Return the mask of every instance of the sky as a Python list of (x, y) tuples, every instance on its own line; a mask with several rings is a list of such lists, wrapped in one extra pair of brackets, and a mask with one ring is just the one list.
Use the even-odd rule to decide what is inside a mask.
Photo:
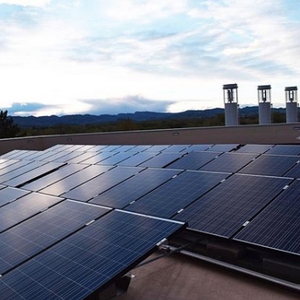
[(80, 114), (114, 114), (139, 111), (176, 112), (197, 109), (224, 107), (223, 96), (223, 84), (238, 83), (238, 102), (241, 107), (257, 104), (257, 86), (271, 84), (271, 101), (275, 107), (285, 107), (284, 87), (297, 86), (300, 73), (300, 9), (299, 0), (108, 0), (0, 0), (0, 109), (8, 110), (9, 115), (33, 116)]

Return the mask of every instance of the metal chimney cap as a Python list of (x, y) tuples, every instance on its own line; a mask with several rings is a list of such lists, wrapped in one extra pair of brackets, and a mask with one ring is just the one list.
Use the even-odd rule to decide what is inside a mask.
[(260, 85), (256, 88), (259, 90), (270, 90), (271, 89), (271, 85)]
[(223, 89), (231, 89), (238, 88), (238, 86), (235, 82), (234, 84), (227, 84), (223, 85)]
[(285, 91), (297, 91), (298, 90), (297, 86), (293, 86), (289, 87), (285, 87)]

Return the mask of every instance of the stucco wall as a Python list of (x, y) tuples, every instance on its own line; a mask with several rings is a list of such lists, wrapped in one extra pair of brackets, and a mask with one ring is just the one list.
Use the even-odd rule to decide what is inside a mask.
[(151, 145), (158, 144), (196, 144), (200, 143), (215, 144), (229, 143), (250, 144), (300, 144), (300, 123), (293, 124), (252, 125), (220, 127), (207, 127), (159, 130), (118, 132), (106, 133), (78, 134), (55, 135), (49, 136), (27, 137), (22, 138), (6, 139), (0, 140), (0, 154), (16, 149), (37, 150), (43, 150), (57, 144), (81, 144), (90, 145), (94, 144), (105, 145), (116, 144), (120, 145), (133, 144), (147, 144)]

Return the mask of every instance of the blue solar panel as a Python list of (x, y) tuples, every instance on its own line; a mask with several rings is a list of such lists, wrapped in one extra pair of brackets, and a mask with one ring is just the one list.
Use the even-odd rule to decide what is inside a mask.
[(217, 144), (215, 145), (214, 145), (208, 149), (206, 150), (208, 151), (223, 152), (227, 152), (231, 151), (235, 149), (240, 145), (238, 144)]
[(95, 155), (89, 158), (82, 161), (80, 162), (83, 164), (96, 164), (106, 159), (107, 158), (111, 157), (116, 154), (112, 152), (102, 152), (98, 153), (98, 151)]
[(243, 175), (235, 174), (230, 177), (221, 184), (199, 199), (177, 215), (174, 219), (187, 221), (191, 229), (225, 237), (230, 237), (240, 229), (244, 223), (254, 216), (279, 194), (291, 180), (283, 178), (255, 176)]
[(116, 185), (132, 176), (142, 170), (141, 168), (117, 167), (113, 169), (82, 184), (66, 193), (62, 194), (64, 197), (81, 201), (87, 201), (95, 197), (101, 193)]
[(151, 146), (151, 147), (144, 150), (144, 151), (155, 152), (159, 152), (164, 150), (168, 148), (171, 145), (155, 145)]
[(9, 185), (10, 186), (19, 187), (23, 185), (28, 182), (32, 181), (36, 178), (43, 176), (43, 175), (54, 171), (58, 169), (64, 165), (64, 163), (58, 163), (50, 162), (45, 164), (44, 164), (37, 168), (35, 168), (23, 174), (5, 182), (5, 184)]
[(154, 168), (163, 168), (170, 164), (182, 156), (184, 154), (174, 153), (165, 153), (163, 152), (141, 164), (139, 166), (143, 167)]
[(91, 165), (65, 178), (61, 179), (61, 180), (50, 185), (43, 189), (39, 191), (43, 193), (44, 193), (58, 196), (72, 189), (97, 176), (98, 176), (104, 172), (108, 171), (111, 167), (106, 166), (92, 165)]
[[(13, 160), (11, 161), (7, 161), (0, 164), (1, 168), (0, 169), (0, 181), (3, 182), (1, 179), (2, 175), (4, 179), (5, 174), (6, 175), (11, 172), (13, 172), (19, 169), (19, 168), (21, 169), (24, 167), (29, 164), (31, 164), (34, 162), (24, 161), (17, 161)], [(23, 170), (19, 171), (21, 172)]]
[(34, 180), (34, 181), (24, 185), (22, 188), (32, 191), (38, 191), (68, 176), (81, 170), (87, 166), (81, 165), (70, 164), (64, 166), (56, 171), (44, 176), (41, 178)]
[(115, 165), (129, 158), (135, 154), (134, 152), (121, 152), (99, 162), (98, 163), (98, 164), (103, 165)]
[(95, 219), (109, 212), (109, 209), (77, 202), (66, 200), (39, 214), (0, 234), (0, 274), (2, 274), (13, 268), (62, 239), (73, 233)]
[(141, 152), (123, 161), (118, 164), (120, 166), (131, 166), (135, 167), (141, 164), (158, 154), (159, 153), (145, 152)]
[(253, 153), (262, 154), (264, 153), (273, 147), (273, 145), (266, 145), (250, 144), (246, 144), (237, 150), (236, 152), (243, 153)]
[(5, 187), (1, 189), (0, 190), (0, 206), (2, 206), (17, 199), (18, 198), (23, 196), (29, 193), (29, 191), (26, 191), (21, 189), (9, 187)]
[(291, 170), (284, 174), (285, 177), (298, 178), (300, 178), (300, 163), (297, 163)]
[(202, 171), (212, 171), (225, 172), (229, 172), (233, 173), (236, 172), (257, 157), (257, 155), (255, 154), (250, 154), (228, 153), (224, 153), (201, 168), (199, 169)]
[(299, 224), (300, 216), (300, 181), (297, 180), (289, 187), (263, 211), (256, 217), (239, 233), (233, 238), (237, 240), (245, 242), (296, 254), (300, 255), (300, 222)]
[(101, 194), (90, 201), (90, 202), (108, 206), (116, 208), (123, 208), (131, 202), (136, 200), (165, 182), (180, 172), (174, 170), (170, 170), (146, 169), (125, 181), (121, 183), (109, 190)]
[(2, 276), (0, 283), (1, 299), (69, 299), (83, 299), (91, 294), (104, 288), (117, 277), (124, 274), (155, 250), (158, 242), (181, 229), (184, 224), (125, 213), (118, 211), (113, 211), (50, 248), (17, 268)]
[(209, 162), (217, 157), (217, 156), (222, 153), (208, 152), (191, 152), (176, 161), (168, 166), (166, 167), (168, 168), (181, 169), (192, 170), (196, 170), (200, 168)]
[(63, 200), (63, 198), (56, 197), (52, 196), (35, 193), (30, 193), (0, 208), (0, 232), (1, 232), (36, 214), (49, 207)]
[(187, 148), (187, 152), (195, 152), (204, 151), (210, 148), (211, 146), (212, 148), (212, 144), (198, 144), (196, 145), (191, 145), (191, 146)]
[(130, 205), (126, 207), (126, 210), (167, 218), (169, 218), (211, 189), (230, 174), (202, 172), (190, 171), (185, 171), (173, 179), (167, 182)]
[(9, 171), (10, 172), (5, 173), (0, 176), (0, 182), (2, 183), (7, 182), (21, 175), (29, 172), (35, 169), (40, 168), (45, 164), (46, 164), (46, 162), (32, 161), (33, 162), (25, 161), (20, 161), (20, 162), (24, 163), (19, 165), (18, 163), (14, 164), (8, 167), (10, 168), (10, 167), (18, 165), (19, 167)]
[(268, 151), (267, 154), (285, 155), (300, 155), (300, 145), (276, 145)]
[(255, 160), (239, 171), (240, 173), (249, 174), (265, 175), (274, 176), (282, 176), (297, 163), (300, 158), (296, 156), (287, 156), (267, 155), (261, 155)]
[(187, 152), (187, 148), (191, 145), (172, 145), (169, 147), (164, 149), (163, 152), (164, 153), (173, 152), (171, 153)]
[(0, 160), (0, 173), (2, 173), (3, 175), (3, 173), (8, 171), (8, 166), (10, 166), (18, 162), (21, 164), (23, 164), (17, 160), (1, 159)]

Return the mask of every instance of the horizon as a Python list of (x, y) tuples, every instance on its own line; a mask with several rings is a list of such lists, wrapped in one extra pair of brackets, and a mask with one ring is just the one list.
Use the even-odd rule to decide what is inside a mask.
[(284, 87), (296, 86), (300, 73), (300, 64), (298, 57), (300, 42), (297, 38), (300, 21), (300, 8), (295, 0), (211, 0), (205, 1), (183, 0), (112, 0), (108, 2), (103, 0), (0, 0), (0, 49), (1, 109), (6, 110), (13, 116), (38, 116), (84, 114), (107, 114), (130, 113), (137, 111), (182, 112), (188, 110), (200, 110), (224, 107), (222, 85), (237, 82), (240, 106), (257, 105), (257, 86), (267, 84), (272, 86), (272, 107), (285, 106)]

